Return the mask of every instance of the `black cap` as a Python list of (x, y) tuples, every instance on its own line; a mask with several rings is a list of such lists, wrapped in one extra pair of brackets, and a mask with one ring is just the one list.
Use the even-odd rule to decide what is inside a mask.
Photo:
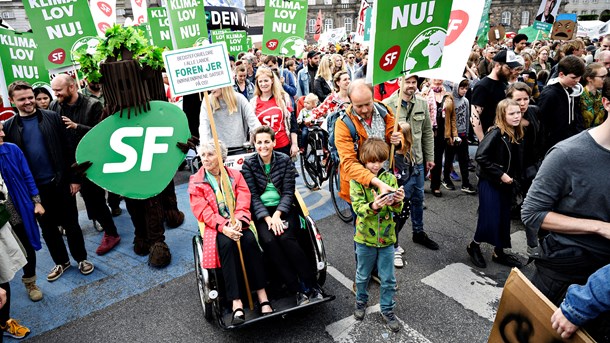
[(321, 55), (321, 52), (314, 50), (308, 52), (307, 57), (309, 59), (314, 58), (316, 56)]
[(515, 68), (522, 66), (517, 59), (515, 53), (511, 50), (501, 50), (501, 51), (497, 53), (493, 59), (494, 61), (506, 64), (512, 69)]

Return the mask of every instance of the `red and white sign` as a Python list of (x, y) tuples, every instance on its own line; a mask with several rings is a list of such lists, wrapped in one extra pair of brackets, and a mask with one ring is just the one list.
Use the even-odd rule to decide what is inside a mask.
[(90, 8), (93, 19), (99, 36), (103, 37), (107, 29), (112, 26), (116, 23), (116, 0), (90, 0)]
[(472, 46), (476, 36), (485, 3), (485, 0), (454, 0), (447, 30), (443, 55), (452, 57), (450, 58), (443, 58), (441, 64), (440, 68), (416, 73), (421, 77), (442, 79), (448, 81), (458, 82), (462, 79), (464, 68), (471, 52)]
[(147, 5), (146, 1), (140, 0), (131, 0), (133, 15), (133, 25), (137, 26), (143, 23), (148, 21), (147, 15)]
[(366, 12), (367, 10), (371, 10), (370, 8), (370, 4), (365, 0), (361, 0), (361, 5), (360, 9), (358, 13), (358, 19), (357, 23), (355, 41), (361, 43), (365, 42), (364, 41), (365, 31), (366, 25), (365, 21), (366, 17)]

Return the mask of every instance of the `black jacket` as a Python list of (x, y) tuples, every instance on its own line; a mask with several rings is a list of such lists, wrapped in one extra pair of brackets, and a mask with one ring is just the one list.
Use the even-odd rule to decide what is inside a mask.
[(318, 76), (314, 81), (314, 85), (313, 92), (318, 98), (320, 103), (322, 103), (326, 98), (326, 97), (332, 93), (332, 90), (325, 79), (320, 76)]
[(264, 170), (264, 164), (257, 153), (247, 158), (243, 165), (242, 172), (248, 186), (252, 195), (251, 202), (251, 212), (254, 218), (258, 220), (262, 220), (267, 216), (272, 216), (262, 202), (260, 197), (264, 192), (269, 180), (273, 184), (280, 194), (281, 198), (277, 210), (283, 213), (289, 213), (295, 198), (295, 184), (296, 170), (289, 156), (279, 152), (274, 151), (272, 155), (270, 172), (268, 176)]
[(477, 163), (477, 174), (481, 179), (485, 179), (496, 185), (501, 185), (501, 176), (506, 172), (511, 178), (519, 180), (521, 168), (521, 158), (520, 144), (511, 143), (507, 134), (502, 134), (499, 128), (495, 127), (488, 132), (480, 143), (477, 150), (475, 158)]
[(70, 136), (73, 141), (72, 144), (75, 149), (76, 147), (84, 135), (95, 125), (100, 122), (102, 114), (103, 107), (100, 101), (92, 97), (86, 96), (78, 93), (78, 99), (73, 106), (62, 106), (56, 99), (49, 105), (49, 110), (59, 113), (61, 116), (65, 116), (77, 124), (77, 128), (75, 130), (69, 129)]
[[(75, 161), (74, 149), (68, 137), (68, 132), (60, 117), (57, 113), (51, 111), (38, 109), (34, 115), (38, 117), (39, 127), (45, 140), (46, 144), (55, 173), (55, 181), (57, 184), (63, 181), (70, 183), (81, 183), (80, 179), (75, 176), (71, 171), (70, 167)], [(22, 140), (23, 123), (20, 115), (16, 115), (8, 119), (4, 124), (4, 129), (5, 135), (4, 140), (15, 144), (23, 151), (27, 150), (27, 143)]]
[(558, 82), (545, 86), (538, 99), (537, 104), (540, 109), (540, 120), (544, 134), (543, 141), (543, 153), (545, 153), (557, 143), (582, 131), (583, 129), (582, 117), (580, 111), (579, 98), (570, 96), (571, 90), (567, 90)]

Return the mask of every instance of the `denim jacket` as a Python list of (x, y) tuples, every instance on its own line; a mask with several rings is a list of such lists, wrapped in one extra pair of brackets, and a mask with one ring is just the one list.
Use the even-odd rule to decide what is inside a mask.
[[(354, 241), (368, 246), (381, 248), (393, 245), (396, 241), (394, 214), (402, 212), (403, 202), (393, 206), (385, 206), (378, 211), (372, 210), (371, 205), (374, 200), (373, 187), (368, 188), (364, 186), (352, 179), (350, 182), (350, 195), (353, 209), (357, 216), (356, 223), (356, 232), (354, 237)], [(383, 182), (393, 188), (397, 188), (397, 180), (395, 176), (388, 172), (382, 169), (377, 177)]]
[(571, 322), (576, 325), (581, 326), (588, 321), (597, 317), (602, 313), (610, 310), (610, 265), (606, 265), (591, 275), (584, 286), (576, 285), (571, 285), (568, 289), (566, 296), (561, 306), (562, 311), (565, 317)]

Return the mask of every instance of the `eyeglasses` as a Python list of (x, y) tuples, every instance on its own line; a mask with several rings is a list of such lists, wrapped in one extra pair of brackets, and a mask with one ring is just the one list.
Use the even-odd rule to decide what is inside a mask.
[(603, 79), (604, 78), (608, 76), (608, 74), (604, 74), (606, 75), (596, 75), (592, 77), (594, 78), (598, 78), (598, 77)]
[(349, 56), (348, 59), (353, 59), (356, 57), (353, 56)]

